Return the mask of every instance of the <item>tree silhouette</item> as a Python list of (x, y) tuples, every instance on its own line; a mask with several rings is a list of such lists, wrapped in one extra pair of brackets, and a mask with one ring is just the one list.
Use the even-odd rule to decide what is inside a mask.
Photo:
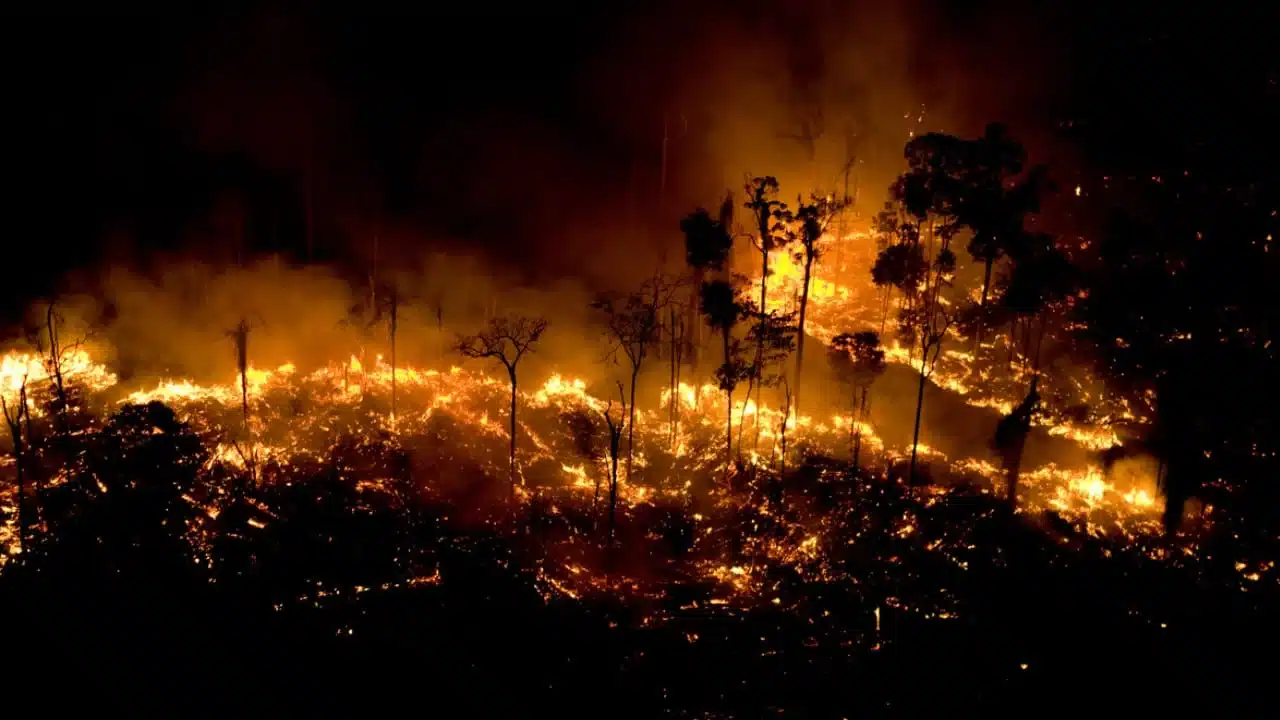
[(609, 512), (607, 542), (612, 545), (616, 523), (616, 512), (618, 492), (618, 471), (621, 437), (625, 427), (629, 423), (626, 419), (628, 411), (627, 404), (620, 381), (618, 387), (622, 407), (616, 421), (612, 414), (613, 403), (611, 399), (603, 414), (609, 431), (610, 479), (609, 492)]
[[(708, 271), (719, 271), (724, 269), (725, 263), (732, 248), (733, 238), (730, 233), (733, 206), (730, 194), (726, 200), (719, 220), (712, 218), (707, 210), (700, 208), (682, 220), (680, 226), (685, 237), (686, 261), (692, 271), (692, 280), (688, 328), (691, 333), (702, 325), (693, 321), (698, 309), (701, 291)], [(690, 342), (691, 360), (696, 367), (698, 348), (697, 343)]]
[(658, 274), (644, 283), (640, 289), (621, 300), (605, 297), (592, 303), (592, 307), (601, 311), (606, 317), (606, 333), (610, 341), (610, 348), (607, 357), (617, 363), (620, 355), (628, 361), (630, 372), (630, 402), (625, 404), (630, 413), (628, 420), (627, 479), (631, 483), (634, 449), (635, 399), (639, 375), (644, 361), (656, 344), (660, 342), (662, 312), (673, 303), (677, 285)]
[[(761, 255), (761, 290), (757, 317), (762, 321), (766, 317), (768, 280), (770, 275), (769, 256), (772, 251), (785, 249), (796, 237), (785, 222), (788, 216), (786, 204), (778, 200), (779, 184), (775, 177), (765, 176), (751, 179), (746, 186), (747, 201), (744, 206), (751, 211), (755, 222), (756, 246)], [(763, 364), (764, 344), (763, 332), (757, 340), (754, 364), (758, 367)], [(759, 406), (759, 388), (755, 395)]]
[(715, 280), (703, 284), (701, 288), (701, 310), (709, 325), (721, 333), (723, 352), (723, 362), (716, 372), (718, 387), (725, 392), (727, 409), (726, 438), (726, 463), (731, 462), (733, 455), (732, 414), (732, 394), (739, 383), (751, 369), (741, 358), (741, 348), (733, 337), (733, 331), (743, 314), (743, 306), (729, 281)]
[(800, 414), (805, 340), (805, 327), (813, 265), (825, 253), (822, 244), (832, 220), (843, 211), (844, 204), (831, 198), (813, 195), (809, 203), (799, 203), (792, 218), (799, 226), (798, 237), (800, 248), (795, 254), (795, 259), (804, 265), (796, 339), (796, 366), (793, 399), (796, 414)]
[(914, 352), (920, 352), (919, 380), (909, 475), (911, 483), (916, 482), (916, 467), (925, 385), (936, 366), (942, 343), (955, 318), (941, 298), (941, 292), (955, 270), (956, 258), (949, 245), (961, 228), (959, 215), (964, 197), (964, 172), (968, 149), (965, 141), (945, 134), (931, 133), (912, 139), (904, 149), (909, 168), (890, 188), (891, 200), (877, 220), (878, 228), (891, 244), (882, 250), (872, 271), (873, 281), (881, 285), (892, 284), (902, 292), (905, 304), (900, 313), (900, 332)]
[(549, 325), (547, 319), (518, 316), (506, 317), (500, 316), (491, 319), (486, 330), (475, 335), (459, 337), (456, 347), (460, 354), (469, 358), (489, 358), (498, 360), (507, 371), (511, 387), (510, 402), (510, 478), (511, 492), (513, 499), (517, 480), (516, 458), (517, 416), (517, 365), (524, 355), (531, 351)]

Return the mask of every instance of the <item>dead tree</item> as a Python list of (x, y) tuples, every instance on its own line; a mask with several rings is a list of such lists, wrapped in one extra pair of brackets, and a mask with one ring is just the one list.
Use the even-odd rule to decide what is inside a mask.
[(26, 390), (27, 378), (24, 373), (18, 393), (17, 405), (12, 412), (5, 396), (0, 393), (0, 403), (10, 430), (14, 453), (17, 493), (15, 501), (17, 516), (19, 553), (24, 553), (27, 534), (28, 518), (25, 511), (26, 497), (24, 468), (25, 445), (23, 435), (23, 425), (25, 419), (29, 429), (29, 415)]
[(242, 317), (235, 327), (228, 331), (227, 335), (232, 338), (235, 346), (237, 365), (242, 393), (242, 416), (244, 440), (247, 450), (242, 450), (241, 454), (246, 463), (252, 481), (256, 479), (256, 452), (253, 446), (253, 437), (248, 399), (247, 371), (249, 366), (248, 355), (248, 341), (252, 327), (246, 318)]
[(609, 509), (608, 528), (608, 544), (612, 545), (615, 531), (618, 482), (618, 471), (621, 437), (625, 427), (629, 423), (626, 419), (628, 411), (626, 400), (621, 382), (617, 382), (622, 408), (616, 421), (611, 414), (613, 405), (611, 400), (603, 413), (608, 427), (610, 439), (609, 449), (610, 461)]
[(517, 477), (516, 458), (517, 417), (517, 367), (520, 359), (534, 347), (548, 326), (547, 319), (519, 316), (498, 316), (489, 320), (486, 330), (475, 335), (459, 337), (455, 348), (463, 356), (469, 358), (489, 358), (498, 360), (507, 371), (511, 387), (510, 402), (510, 473), (511, 493), (514, 500)]
[(86, 338), (82, 337), (68, 344), (63, 337), (65, 319), (56, 311), (56, 301), (50, 301), (46, 309), (42, 327), (28, 329), (28, 339), (36, 348), (50, 382), (50, 388), (53, 395), (53, 412), (56, 430), (59, 437), (64, 439), (70, 432), (70, 393), (66, 380), (66, 361), (83, 343)]

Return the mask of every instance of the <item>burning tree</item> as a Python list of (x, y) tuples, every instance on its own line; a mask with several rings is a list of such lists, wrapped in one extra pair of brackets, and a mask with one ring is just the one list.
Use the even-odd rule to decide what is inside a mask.
[(829, 359), (838, 378), (851, 389), (850, 428), (851, 461), (854, 470), (858, 470), (862, 429), (869, 410), (870, 389), (874, 382), (886, 369), (885, 356), (877, 333), (869, 330), (853, 334), (843, 333), (833, 338), (829, 351)]
[(520, 316), (499, 316), (491, 319), (486, 330), (475, 335), (459, 337), (456, 347), (459, 354), (469, 358), (490, 358), (498, 360), (507, 371), (511, 385), (510, 404), (510, 451), (509, 455), (511, 492), (514, 497), (517, 476), (516, 459), (517, 416), (517, 367), (520, 360), (525, 354), (531, 351), (547, 328), (549, 323), (546, 319)]

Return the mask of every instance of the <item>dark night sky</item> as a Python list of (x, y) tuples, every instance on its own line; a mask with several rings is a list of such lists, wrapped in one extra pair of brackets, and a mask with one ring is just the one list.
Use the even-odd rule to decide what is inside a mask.
[[(638, 132), (685, 71), (678, 65), (687, 48), (702, 42), (681, 3), (630, 3), (594, 10), (548, 10), (516, 16), (299, 14), (273, 11), (11, 18), (0, 40), (5, 109), (6, 220), (10, 251), (27, 253), (32, 271), (9, 280), (9, 303), (40, 291), (65, 271), (123, 253), (134, 260), (151, 250), (190, 246), (228, 191), (247, 193), (274, 210), (253, 220), (253, 247), (299, 249), (302, 168), (315, 168), (320, 243), (334, 256), (348, 243), (353, 218), (381, 217), (428, 237), (512, 252), (511, 236), (527, 238), (518, 251), (535, 258), (556, 242), (552, 228), (595, 221), (621, 203), (630, 175), (629, 157), (652, 158), (653, 138)], [(934, 91), (969, 95), (971, 121), (1007, 120), (1049, 156), (1086, 175), (1178, 164), (1190, 153), (1222, 163), (1259, 150), (1275, 122), (1257, 104), (1274, 95), (1280, 68), (1267, 48), (1268, 21), (1255, 16), (1142, 15), (1132, 6), (1122, 15), (989, 2), (912, 4), (903, 14), (912, 26), (908, 64), (923, 97)], [(781, 17), (776, 6), (736, 2), (734, 13), (764, 27)], [(717, 11), (704, 2), (695, 15), (714, 24)], [(839, 3), (810, 6), (810, 18)], [(1069, 119), (1075, 124), (1064, 134), (1057, 122)]]

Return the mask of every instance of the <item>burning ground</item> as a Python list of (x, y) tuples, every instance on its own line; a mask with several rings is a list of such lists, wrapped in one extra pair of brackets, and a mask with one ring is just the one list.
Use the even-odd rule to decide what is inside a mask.
[[(507, 481), (509, 384), (487, 366), (444, 355), (438, 367), (392, 366), (377, 346), (324, 363), (248, 368), (219, 384), (184, 378), (121, 381), (88, 344), (66, 351), (60, 370), (72, 404), (63, 430), (47, 362), (38, 353), (10, 352), (4, 359), (2, 383), (11, 413), (26, 385), (37, 444), (27, 453), (27, 476), (49, 503), (29, 524), (27, 553), (65, 560), (54, 537), (85, 506), (139, 494), (143, 477), (174, 487), (162, 524), (178, 522), (183, 571), (295, 626), (380, 648), (402, 615), (437, 612), (481, 623), (478, 647), (450, 649), (493, 671), (483, 653), (505, 632), (563, 649), (565, 655), (517, 683), (531, 693), (553, 691), (559, 682), (591, 697), (611, 667), (622, 674), (644, 711), (723, 712), (792, 707), (816, 691), (829, 711), (991, 702), (979, 689), (1010, 684), (1030, 698), (1082, 671), (1074, 654), (1049, 659), (1047, 647), (1106, 632), (1155, 647), (1207, 605), (1258, 608), (1277, 578), (1265, 553), (1215, 543), (1213, 507), (1198, 507), (1177, 537), (1161, 534), (1154, 462), (1135, 454), (1103, 470), (1100, 450), (1125, 442), (1127, 424), (1143, 423), (1126, 405), (1096, 398), (1090, 419), (1060, 413), (1077, 396), (1100, 391), (1065, 371), (1028, 449), (1016, 519), (1002, 502), (1002, 472), (984, 446), (999, 414), (1018, 402), (1028, 374), (1001, 356), (1009, 339), (999, 334), (982, 344), (957, 335), (930, 381), (920, 453), (925, 483), (906, 483), (910, 436), (900, 403), (884, 399), (856, 429), (838, 397), (811, 401), (799, 416), (740, 393), (731, 414), (744, 441), (741, 459), (727, 464), (724, 449), (725, 396), (714, 385), (653, 381), (637, 403), (632, 471), (620, 477), (617, 519), (608, 519), (609, 452), (605, 417), (619, 417), (613, 384), (548, 367), (522, 382), (518, 394), (519, 478), (513, 502)], [(814, 282), (809, 335), (825, 342), (841, 328), (875, 326), (884, 306), (870, 288), (844, 284), (836, 262)], [(933, 702), (876, 684), (905, 662), (948, 691)], [(891, 399), (916, 381), (909, 354), (891, 343), (877, 391)], [(651, 675), (659, 667), (693, 668), (714, 662), (726, 675), (708, 684)], [(791, 678), (765, 688), (729, 690), (734, 667)], [(15, 483), (6, 484), (4, 545), (11, 560), (18, 552)], [(976, 642), (992, 643), (974, 667), (959, 673), (947, 658)], [(779, 256), (770, 284), (775, 297), (789, 298), (795, 270)], [(857, 668), (857, 696), (833, 695), (830, 679)], [(1105, 604), (1077, 608), (1085, 585), (1108, 588)], [(863, 468), (849, 468), (850, 437), (860, 430)], [(1175, 603), (1151, 584), (1169, 588), (1206, 587)], [(1018, 627), (1036, 627), (1035, 641), (1016, 638)], [(627, 651), (606, 651), (590, 643), (615, 641)]]

